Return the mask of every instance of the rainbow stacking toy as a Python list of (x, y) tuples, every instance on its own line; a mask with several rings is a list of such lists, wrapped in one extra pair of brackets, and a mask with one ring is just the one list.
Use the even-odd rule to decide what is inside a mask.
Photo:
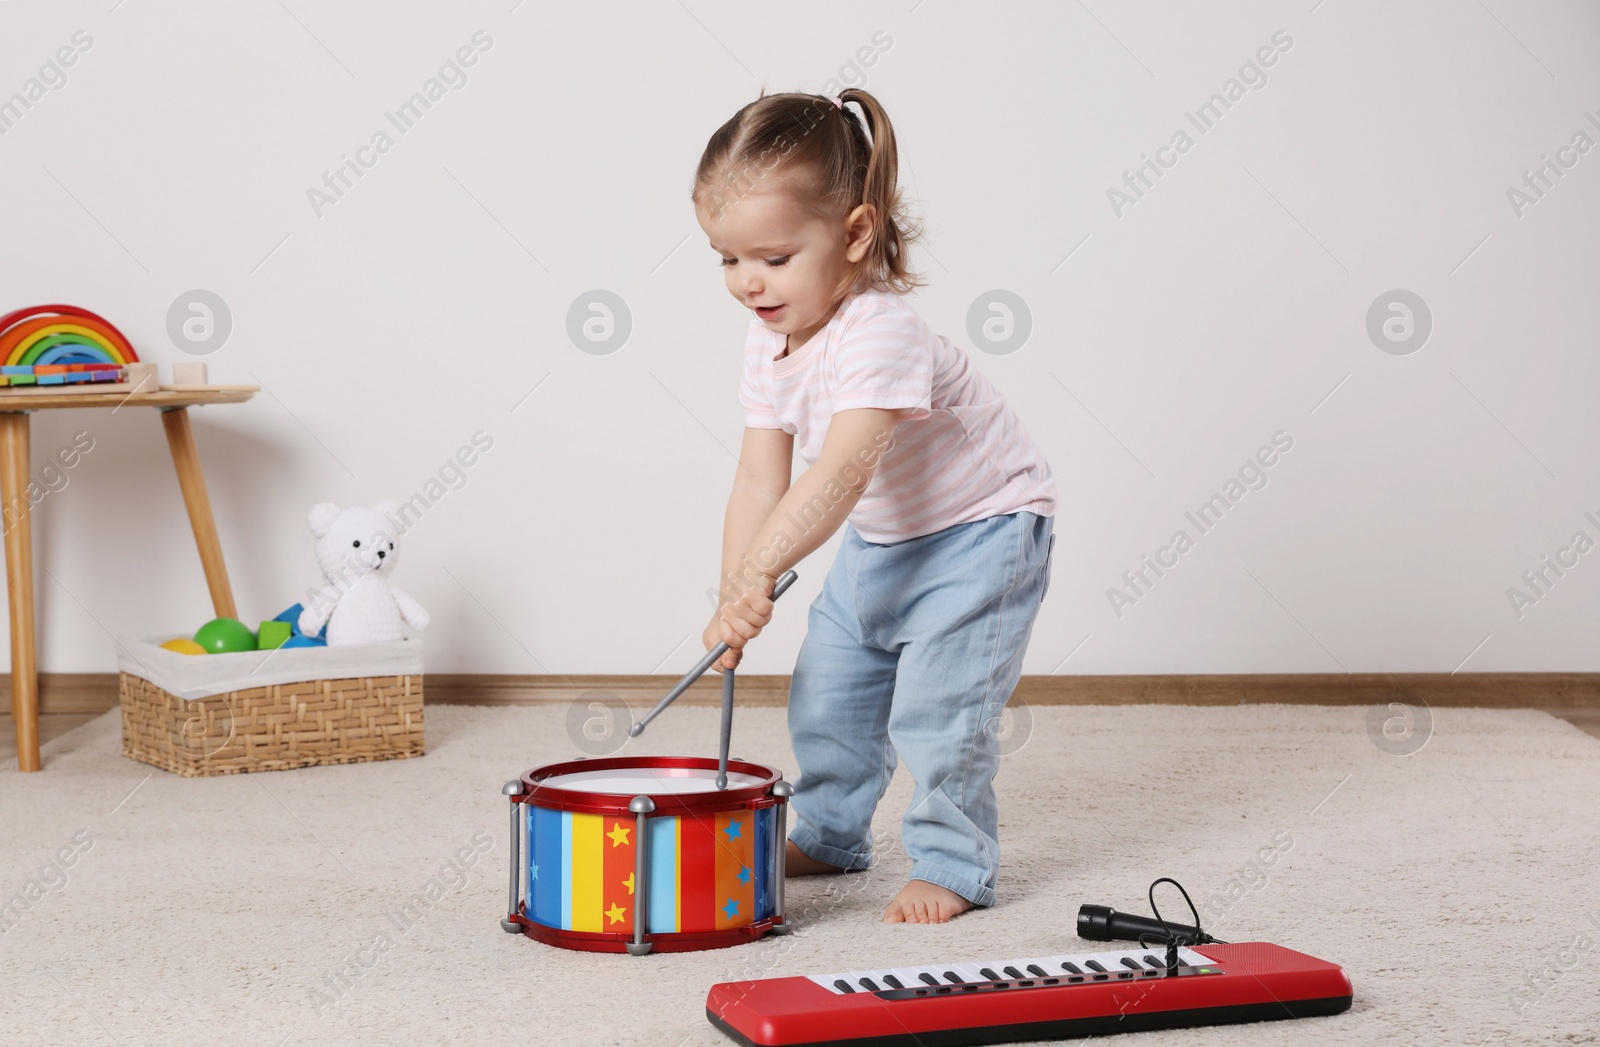
[(53, 304), (20, 309), (0, 317), (0, 387), (55, 386), (93, 387), (121, 381), (125, 366), (140, 359), (124, 335), (114, 326), (95, 313), (71, 305)]

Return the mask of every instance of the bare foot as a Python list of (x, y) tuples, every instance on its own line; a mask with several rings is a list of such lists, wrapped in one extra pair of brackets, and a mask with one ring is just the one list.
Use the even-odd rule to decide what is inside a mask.
[(785, 873), (786, 877), (834, 874), (844, 872), (843, 868), (816, 860), (803, 853), (790, 839), (785, 846)]
[(973, 903), (944, 887), (926, 881), (911, 879), (885, 909), (883, 922), (943, 923), (973, 907)]

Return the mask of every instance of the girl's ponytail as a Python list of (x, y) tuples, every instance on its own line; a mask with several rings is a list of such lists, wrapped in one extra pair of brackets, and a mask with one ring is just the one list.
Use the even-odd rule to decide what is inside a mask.
[[(865, 277), (869, 286), (906, 294), (926, 282), (909, 269), (908, 250), (910, 243), (921, 239), (922, 229), (906, 212), (898, 183), (898, 156), (896, 138), (890, 121), (880, 102), (864, 89), (846, 88), (837, 96), (845, 106), (852, 101), (860, 105), (870, 139), (867, 145), (856, 204), (871, 204), (874, 224), (874, 235), (866, 256), (853, 276)], [(849, 110), (841, 108), (841, 112), (853, 123)]]

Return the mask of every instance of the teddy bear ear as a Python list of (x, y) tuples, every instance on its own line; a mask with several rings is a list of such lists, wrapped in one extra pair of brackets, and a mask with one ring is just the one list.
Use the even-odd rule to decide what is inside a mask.
[(312, 507), (308, 515), (309, 524), (314, 537), (319, 539), (327, 535), (331, 529), (340, 512), (336, 504), (330, 502), (318, 504)]
[(386, 516), (391, 516), (396, 515), (399, 511), (399, 506), (397, 502), (390, 500), (385, 500), (377, 503), (373, 508), (379, 513)]

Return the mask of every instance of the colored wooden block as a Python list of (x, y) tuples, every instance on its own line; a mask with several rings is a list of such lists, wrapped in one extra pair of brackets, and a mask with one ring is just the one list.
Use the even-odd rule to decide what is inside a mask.
[(37, 377), (31, 374), (17, 374), (10, 376), (10, 384), (14, 386), (33, 386), (37, 384)]
[(34, 369), (35, 375), (49, 375), (64, 374), (68, 372), (68, 365), (35, 365)]
[(33, 375), (33, 368), (31, 365), (4, 365), (0, 367), (0, 374), (9, 375)]
[(180, 362), (172, 364), (172, 385), (180, 387), (195, 386), (203, 386), (207, 384), (207, 365), (202, 362)]
[(258, 649), (265, 650), (279, 648), (292, 636), (292, 628), (289, 622), (275, 621), (261, 621), (258, 632)]

